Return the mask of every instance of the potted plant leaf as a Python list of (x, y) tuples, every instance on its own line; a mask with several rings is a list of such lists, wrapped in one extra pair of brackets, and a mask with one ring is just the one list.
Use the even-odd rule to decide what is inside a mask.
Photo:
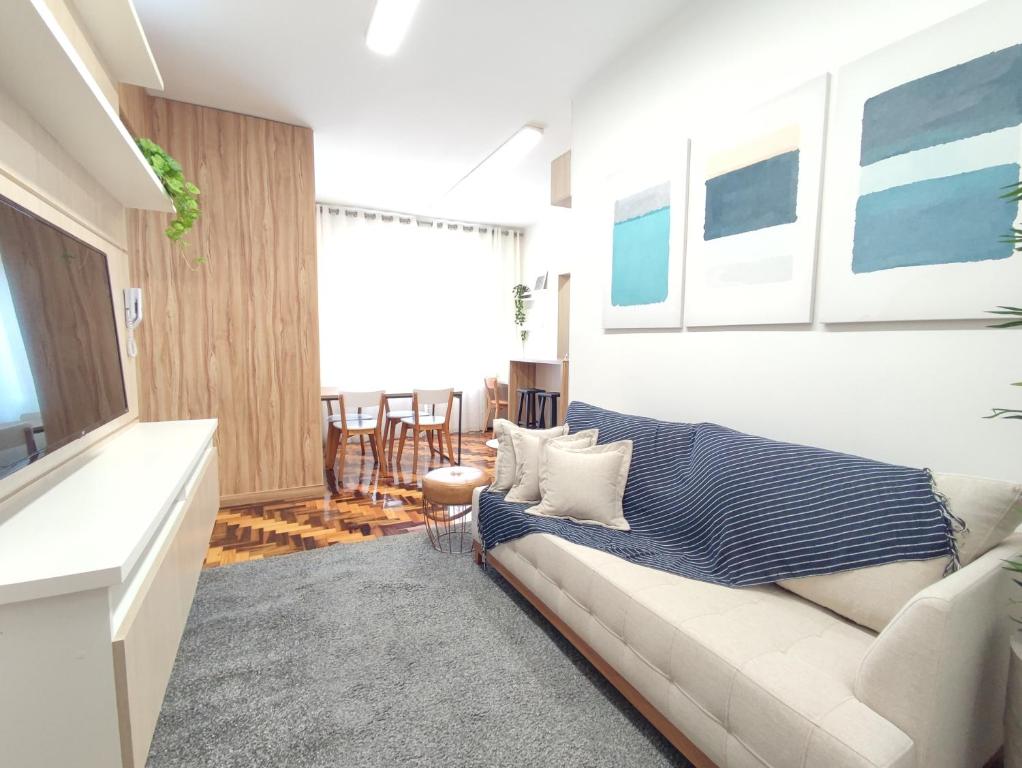
[(528, 296), (529, 288), (523, 284), (518, 284), (513, 287), (515, 310), (515, 323), (520, 329), (520, 336), (523, 348), (528, 335), (528, 331), (524, 329), (526, 315), (524, 301)]
[[(1011, 651), (1005, 717), (1005, 739), (1004, 754), (1005, 768), (1022, 768), (1022, 632), (1017, 632), (1011, 640)], [(1022, 328), (1022, 308), (1014, 306), (1002, 306), (990, 313), (1002, 316), (1006, 319), (993, 328)], [(1022, 555), (1006, 562), (1005, 568), (1011, 572), (1014, 583), (1022, 588)], [(1022, 419), (1022, 410), (1010, 408), (994, 408), (988, 418)], [(1022, 252), (1022, 229), (1013, 226), (1011, 233), (1004, 236), (1003, 241), (1012, 245), (1016, 252)], [(1022, 182), (1008, 188), (1001, 196), (1003, 200), (1017, 204), (1022, 201)], [(1022, 625), (1022, 618), (1012, 615), (1012, 621)], [(1016, 382), (1011, 386), (1022, 386), (1022, 382)], [(1022, 600), (1013, 600), (1013, 604), (1020, 604)]]
[[(201, 214), (197, 198), (200, 193), (199, 188), (184, 177), (182, 166), (159, 145), (149, 139), (137, 138), (136, 143), (173, 202), (176, 214), (165, 230), (165, 234), (172, 243), (183, 249), (188, 243), (182, 238), (192, 227)], [(205, 262), (205, 258), (199, 255), (191, 263), (195, 267)]]

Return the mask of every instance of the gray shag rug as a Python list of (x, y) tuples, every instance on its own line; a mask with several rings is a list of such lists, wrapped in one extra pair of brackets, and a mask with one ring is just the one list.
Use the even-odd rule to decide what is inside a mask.
[(296, 768), (363, 768), (403, 766), (554, 766), (558, 768), (690, 765), (494, 570), (478, 568), (470, 557), (439, 554), (430, 549), (426, 536), (413, 533), (361, 544), (344, 545), (203, 571), (147, 761), (149, 768), (216, 768), (266, 766)]

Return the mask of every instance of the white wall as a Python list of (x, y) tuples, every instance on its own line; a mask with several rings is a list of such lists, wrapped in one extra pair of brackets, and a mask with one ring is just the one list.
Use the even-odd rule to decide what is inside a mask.
[(522, 352), (524, 357), (535, 359), (557, 359), (557, 279), (559, 274), (569, 273), (575, 248), (574, 214), (572, 209), (551, 206), (544, 211), (540, 220), (528, 228), (523, 240), (522, 257), (523, 281), (531, 287), (539, 275), (547, 271), (549, 292), (527, 306), (527, 326), (531, 329)]
[[(977, 4), (974, 0), (745, 0), (692, 1), (673, 21), (637, 45), (588, 84), (575, 99), (573, 114), (573, 200), (568, 255), (562, 262), (560, 249), (542, 245), (559, 240), (558, 223), (545, 220), (527, 234), (527, 269), (533, 274), (546, 262), (572, 274), (571, 353), (572, 397), (620, 410), (685, 421), (713, 421), (750, 432), (940, 470), (1022, 479), (1022, 424), (981, 419), (991, 406), (1022, 407), (1022, 390), (1007, 385), (1022, 378), (1022, 334), (987, 329), (982, 322), (912, 323), (668, 332), (603, 332), (601, 322), (602, 291), (610, 244), (608, 224), (598, 216), (596, 200), (600, 182), (640, 148), (675, 146), (709, 119), (737, 112)], [(1021, 286), (1005, 286), (1004, 303), (1019, 303)]]

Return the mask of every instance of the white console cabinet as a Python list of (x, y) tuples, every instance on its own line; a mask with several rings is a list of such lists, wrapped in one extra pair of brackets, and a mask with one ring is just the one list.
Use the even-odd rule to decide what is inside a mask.
[(143, 768), (165, 690), (191, 604), (219, 502), (217, 454), (212, 442), (216, 420), (134, 423), (107, 440), (95, 456), (0, 522), (0, 764), (8, 768)]

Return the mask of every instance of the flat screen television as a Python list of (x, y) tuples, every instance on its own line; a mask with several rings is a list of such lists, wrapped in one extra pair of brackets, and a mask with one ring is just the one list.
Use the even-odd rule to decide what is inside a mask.
[(128, 412), (106, 254), (0, 196), (0, 479)]

